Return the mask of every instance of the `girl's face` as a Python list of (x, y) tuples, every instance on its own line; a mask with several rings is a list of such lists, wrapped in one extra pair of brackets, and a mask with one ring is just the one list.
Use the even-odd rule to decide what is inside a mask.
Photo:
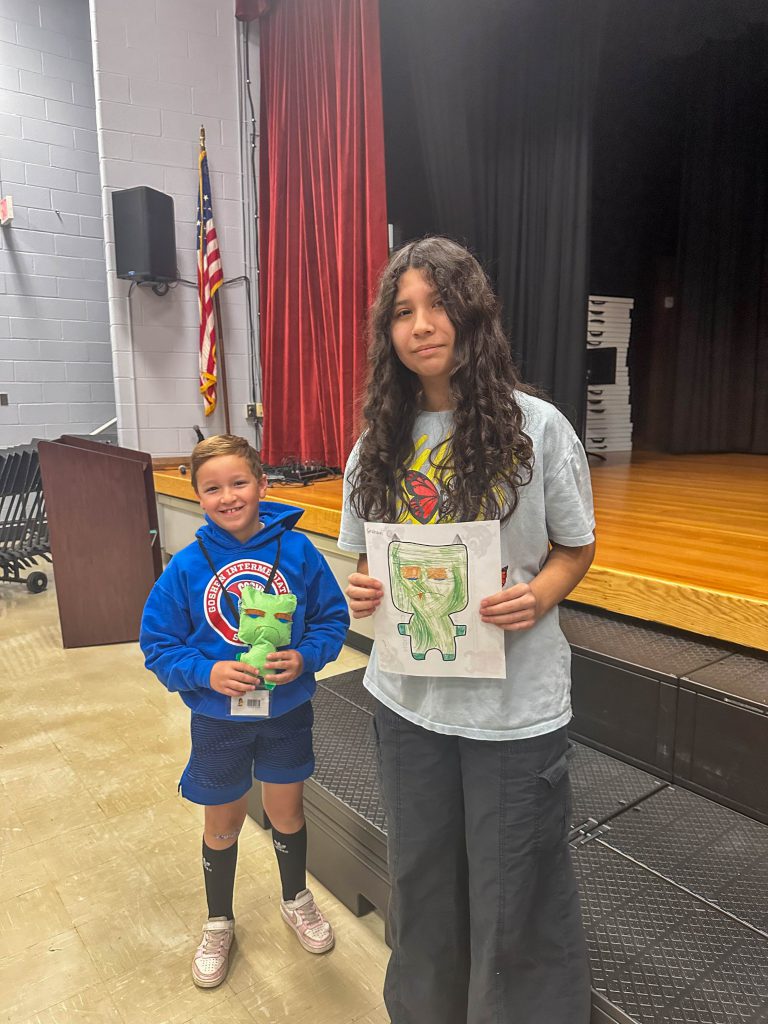
[(455, 329), (446, 312), (437, 289), (421, 270), (411, 268), (401, 275), (393, 307), (391, 337), (395, 351), (401, 362), (419, 378), (426, 390), (434, 391), (438, 387), (447, 387), (454, 364)]

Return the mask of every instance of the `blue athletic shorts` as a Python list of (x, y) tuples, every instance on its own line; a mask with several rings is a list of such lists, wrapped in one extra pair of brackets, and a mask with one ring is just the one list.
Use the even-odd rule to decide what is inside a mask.
[(305, 780), (313, 773), (315, 764), (312, 743), (313, 710), (311, 702), (307, 701), (281, 716), (258, 721), (242, 722), (215, 719), (193, 713), (191, 721), (192, 749), (190, 759), (179, 784), (183, 796), (192, 802), (208, 806), (232, 802), (243, 796), (251, 787), (253, 777), (266, 783), (291, 783)]

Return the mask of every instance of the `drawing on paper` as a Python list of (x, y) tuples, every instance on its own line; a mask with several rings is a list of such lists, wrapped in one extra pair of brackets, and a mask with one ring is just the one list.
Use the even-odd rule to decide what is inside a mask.
[(400, 540), (395, 536), (388, 548), (388, 559), (392, 602), (399, 611), (410, 615), (409, 621), (397, 624), (399, 634), (410, 637), (411, 658), (422, 662), (430, 650), (438, 650), (444, 662), (456, 660), (457, 638), (466, 636), (467, 625), (454, 623), (451, 616), (465, 609), (468, 603), (468, 551), (458, 535), (452, 544), (431, 545)]
[(381, 671), (410, 677), (453, 678), (506, 678), (505, 632), (482, 621), (479, 608), (481, 598), (489, 593), (489, 581), (498, 581), (501, 573), (500, 522), (483, 520), (469, 523), (444, 523), (421, 525), (411, 521), (394, 524), (366, 523), (365, 530), (369, 574), (383, 583), (384, 596), (373, 618), (376, 657)]

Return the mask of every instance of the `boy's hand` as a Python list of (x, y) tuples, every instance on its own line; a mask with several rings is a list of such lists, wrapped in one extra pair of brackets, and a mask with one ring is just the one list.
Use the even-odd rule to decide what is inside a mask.
[(260, 680), (257, 670), (250, 665), (237, 661), (220, 661), (215, 663), (211, 671), (210, 680), (211, 689), (230, 697), (237, 697), (255, 689)]
[(348, 599), (353, 618), (359, 619), (370, 616), (379, 607), (383, 594), (383, 584), (378, 580), (358, 572), (350, 574), (348, 585), (345, 592)]
[(483, 599), (480, 604), (480, 614), (483, 622), (496, 625), (506, 631), (519, 631), (531, 628), (540, 616), (536, 596), (529, 583), (518, 583), (511, 587)]
[(291, 682), (300, 676), (304, 669), (304, 657), (296, 650), (280, 650), (267, 656), (265, 666), (272, 673), (263, 675), (265, 680), (279, 685)]

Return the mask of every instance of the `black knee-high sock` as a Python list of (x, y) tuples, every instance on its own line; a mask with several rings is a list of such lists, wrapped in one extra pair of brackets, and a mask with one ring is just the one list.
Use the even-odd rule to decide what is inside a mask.
[(283, 834), (273, 827), (272, 832), (273, 842), (277, 858), (281, 880), (283, 900), (294, 900), (297, 894), (306, 888), (306, 874), (307, 832), (305, 823), (298, 832), (291, 834)]
[(203, 838), (202, 849), (202, 857), (209, 918), (225, 917), (229, 920), (233, 920), (233, 896), (238, 847), (237, 841), (229, 847), (223, 850), (210, 849)]

